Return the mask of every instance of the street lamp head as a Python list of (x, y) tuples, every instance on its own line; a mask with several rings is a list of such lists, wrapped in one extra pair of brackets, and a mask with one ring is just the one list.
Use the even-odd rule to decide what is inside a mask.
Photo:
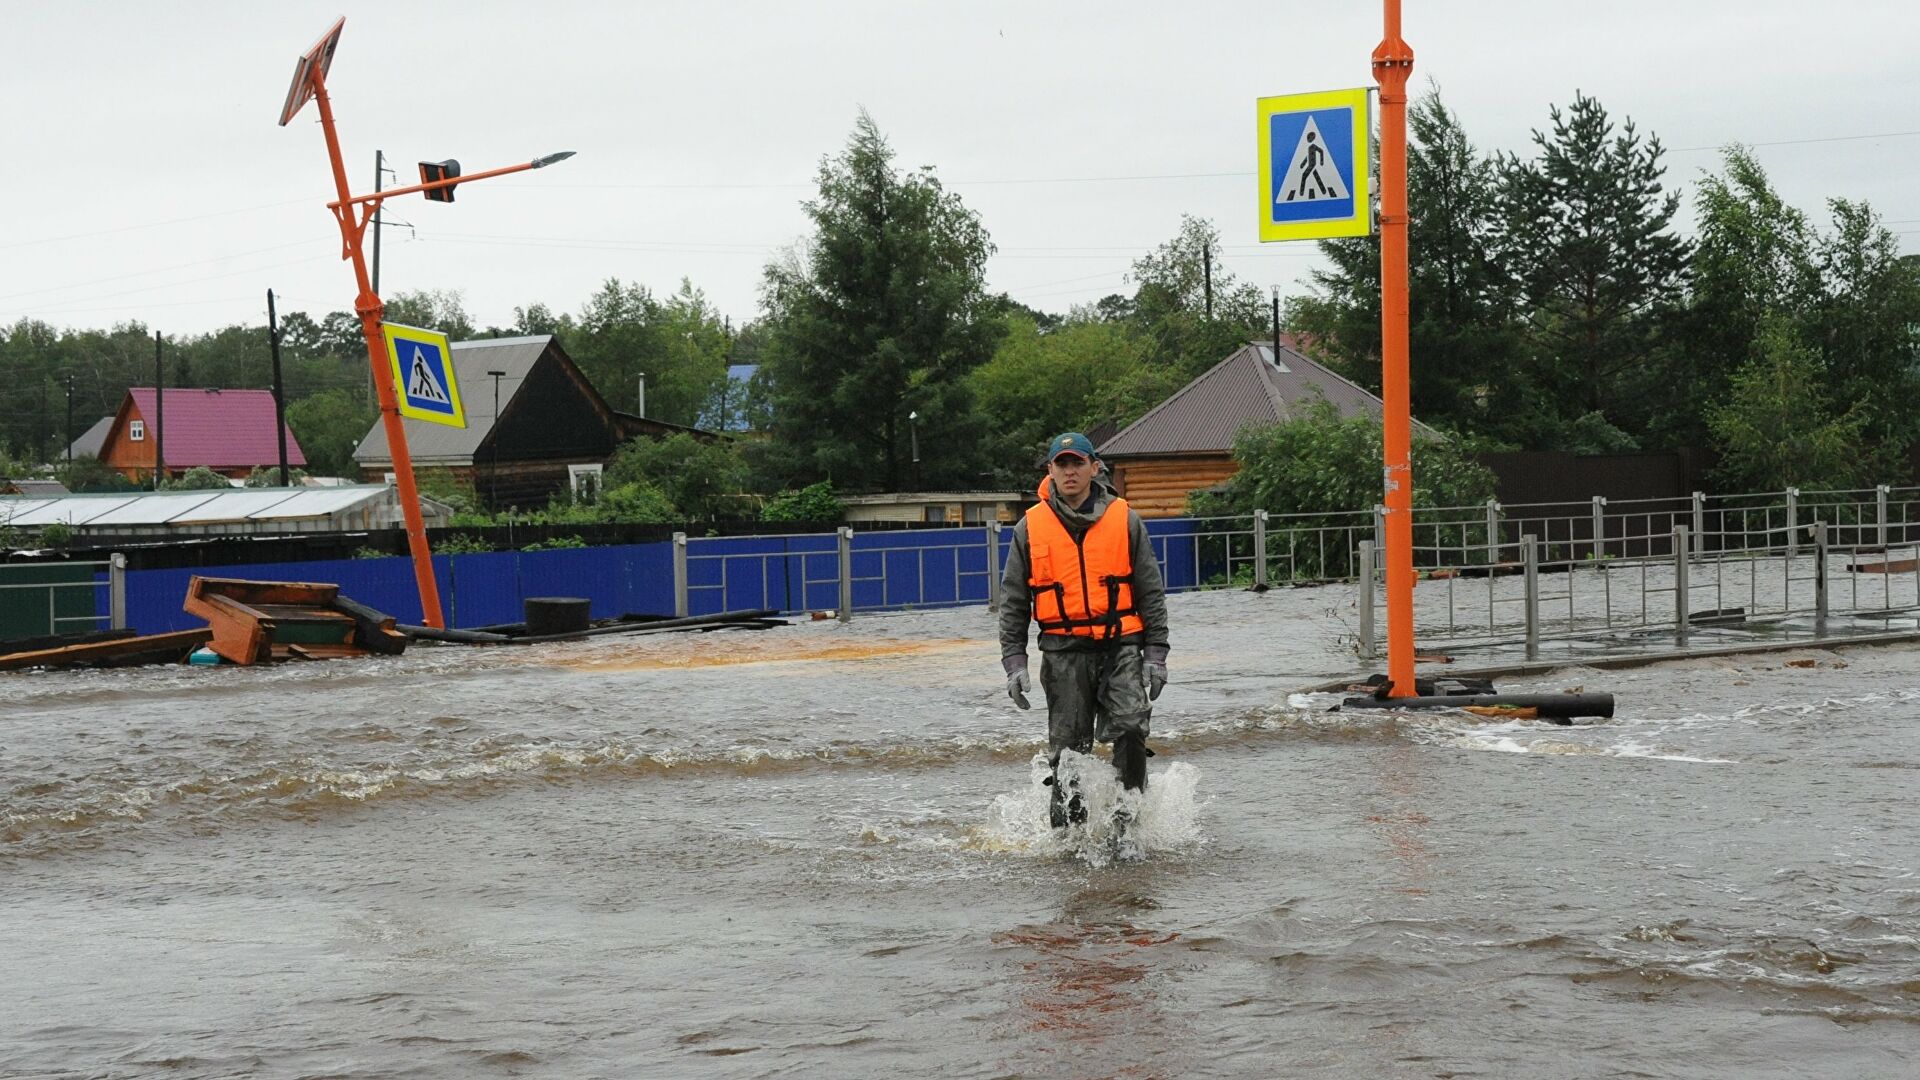
[(917, 411), (911, 411), (908, 419), (913, 422), (917, 422), (919, 418)]
[(560, 162), (575, 155), (575, 151), (563, 151), (537, 158), (530, 164), (536, 169)]

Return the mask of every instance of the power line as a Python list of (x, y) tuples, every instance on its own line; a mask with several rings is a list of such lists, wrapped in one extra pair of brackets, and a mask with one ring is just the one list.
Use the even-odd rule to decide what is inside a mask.
[(0, 244), (0, 250), (5, 250), (80, 239), (86, 239), (179, 224), (193, 223), (220, 217), (249, 213), (312, 202), (321, 203), (324, 199), (311, 199), (291, 200), (145, 223), (114, 227), (95, 231), (40, 238)]
[(8, 300), (54, 292), (91, 287), (106, 283), (156, 274), (265, 253), (310, 245), (325, 241), (314, 239), (293, 242), (239, 252), (148, 270), (137, 271), (65, 285), (53, 286), (17, 293), (0, 295), (0, 300)]

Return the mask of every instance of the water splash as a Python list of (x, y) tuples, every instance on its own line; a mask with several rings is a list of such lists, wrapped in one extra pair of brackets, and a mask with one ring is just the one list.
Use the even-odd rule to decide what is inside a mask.
[[(1203, 800), (1197, 796), (1201, 771), (1189, 763), (1177, 762), (1160, 771), (1151, 771), (1145, 792), (1126, 792), (1107, 759), (1063, 750), (1060, 769), (1061, 783), (1076, 783), (1087, 811), (1087, 822), (1056, 831), (1049, 824), (1048, 808), (1052, 790), (1043, 783), (1050, 773), (1046, 754), (1037, 752), (1030, 761), (1028, 782), (1016, 791), (997, 795), (988, 809), (987, 821), (969, 831), (967, 846), (979, 851), (1041, 857), (1073, 857), (1095, 867), (1189, 849), (1205, 842), (1202, 815)], [(1123, 828), (1116, 828), (1116, 811), (1122, 811), (1131, 821)]]

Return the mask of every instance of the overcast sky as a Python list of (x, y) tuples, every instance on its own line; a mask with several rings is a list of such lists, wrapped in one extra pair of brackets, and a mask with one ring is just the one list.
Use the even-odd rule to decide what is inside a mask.
[[(890, 139), (902, 166), (931, 165), (981, 216), (1000, 252), (988, 266), (991, 287), (1050, 311), (1120, 291), (1130, 260), (1173, 235), (1182, 212), (1211, 217), (1225, 234), (1225, 265), (1242, 280), (1299, 294), (1315, 246), (1256, 242), (1254, 99), (1266, 95), (1372, 84), (1367, 58), (1382, 34), (1378, 2), (978, 2), (586, 3), (582, 2), (158, 3), (11, 0), (3, 7), (7, 60), (0, 68), (0, 188), (10, 225), (0, 237), (0, 320), (103, 327), (134, 319), (172, 334), (265, 320), (265, 289), (279, 292), (283, 311), (350, 309), (354, 283), (326, 209), (332, 181), (314, 106), (281, 129), (275, 123), (296, 57), (342, 13), (348, 18), (329, 82), (354, 191), (371, 190), (377, 148), (410, 184), (422, 159), (458, 158), (469, 173), (568, 148), (579, 156), (555, 168), (462, 187), (453, 206), (408, 197), (391, 204), (383, 258), (382, 290), (457, 289), (477, 324), (508, 324), (515, 307), (537, 301), (572, 312), (609, 276), (669, 292), (686, 276), (737, 323), (757, 315), (761, 271), (770, 253), (807, 232), (801, 208), (822, 155), (838, 152), (863, 105)], [(1576, 0), (1405, 0), (1405, 36), (1416, 52), (1415, 88), (1436, 82), (1480, 149), (1527, 152), (1531, 132), (1582, 89), (1666, 144), (1669, 181), (1687, 190), (1727, 142), (1750, 143), (1785, 197), (1824, 222), (1827, 197), (1870, 201), (1910, 251), (1920, 250), (1920, 67), (1910, 55), (1920, 24), (1915, 0)]]

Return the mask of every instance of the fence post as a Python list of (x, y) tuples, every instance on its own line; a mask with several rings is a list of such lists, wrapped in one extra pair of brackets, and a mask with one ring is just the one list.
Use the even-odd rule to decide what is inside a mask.
[(1592, 559), (1598, 564), (1604, 557), (1605, 528), (1604, 519), (1604, 508), (1607, 500), (1602, 496), (1592, 496), (1591, 518), (1592, 522)]
[(986, 552), (988, 607), (989, 611), (997, 613), (1000, 607), (1000, 587), (1001, 568), (999, 564), (999, 553), (1002, 524), (997, 521), (988, 523), (986, 533)]
[(1374, 538), (1373, 542), (1377, 551), (1385, 549), (1385, 516), (1386, 508), (1381, 504), (1376, 504), (1373, 510)]
[(1265, 509), (1256, 509), (1253, 513), (1254, 556), (1255, 564), (1253, 582), (1257, 589), (1266, 589), (1269, 585), (1269, 577), (1267, 561), (1267, 539), (1266, 528), (1269, 514)]
[(688, 541), (687, 534), (683, 532), (676, 532), (672, 534), (673, 554), (673, 571), (675, 616), (681, 618), (689, 617)]
[(1538, 609), (1539, 591), (1539, 546), (1535, 534), (1522, 535), (1522, 557), (1524, 581), (1525, 637), (1526, 656), (1529, 660), (1537, 658), (1539, 649), (1539, 613)]
[(1696, 490), (1692, 495), (1692, 553), (1697, 556), (1702, 555), (1705, 533), (1705, 493)]
[(1674, 556), (1676, 636), (1679, 647), (1686, 648), (1689, 642), (1689, 618), (1690, 596), (1688, 546), (1689, 541), (1688, 530), (1685, 526), (1675, 526), (1673, 534), (1673, 552)]
[(1889, 485), (1879, 483), (1876, 487), (1876, 505), (1877, 545), (1882, 548), (1883, 552), (1887, 544), (1888, 524), (1888, 505)]
[(109, 561), (109, 594), (110, 628), (115, 630), (126, 629), (126, 572), (127, 560), (124, 553), (116, 552), (111, 554)]
[(1787, 527), (1786, 555), (1790, 558), (1796, 556), (1798, 548), (1797, 535), (1797, 503), (1800, 489), (1789, 487), (1785, 492)]
[(1359, 651), (1361, 659), (1370, 660), (1376, 657), (1373, 594), (1375, 550), (1374, 542), (1362, 540), (1358, 546), (1357, 584), (1358, 588)]
[(1827, 523), (1816, 519), (1812, 525), (1814, 546), (1815, 580), (1815, 627), (1816, 637), (1825, 638), (1829, 604), (1827, 577), (1828, 535)]
[(1498, 532), (1500, 505), (1494, 498), (1488, 498), (1486, 506), (1486, 562), (1490, 567), (1498, 562)]
[(852, 564), (852, 543), (853, 531), (851, 527), (842, 525), (837, 531), (839, 566), (839, 601), (837, 615), (839, 621), (845, 623), (851, 620), (853, 597)]

